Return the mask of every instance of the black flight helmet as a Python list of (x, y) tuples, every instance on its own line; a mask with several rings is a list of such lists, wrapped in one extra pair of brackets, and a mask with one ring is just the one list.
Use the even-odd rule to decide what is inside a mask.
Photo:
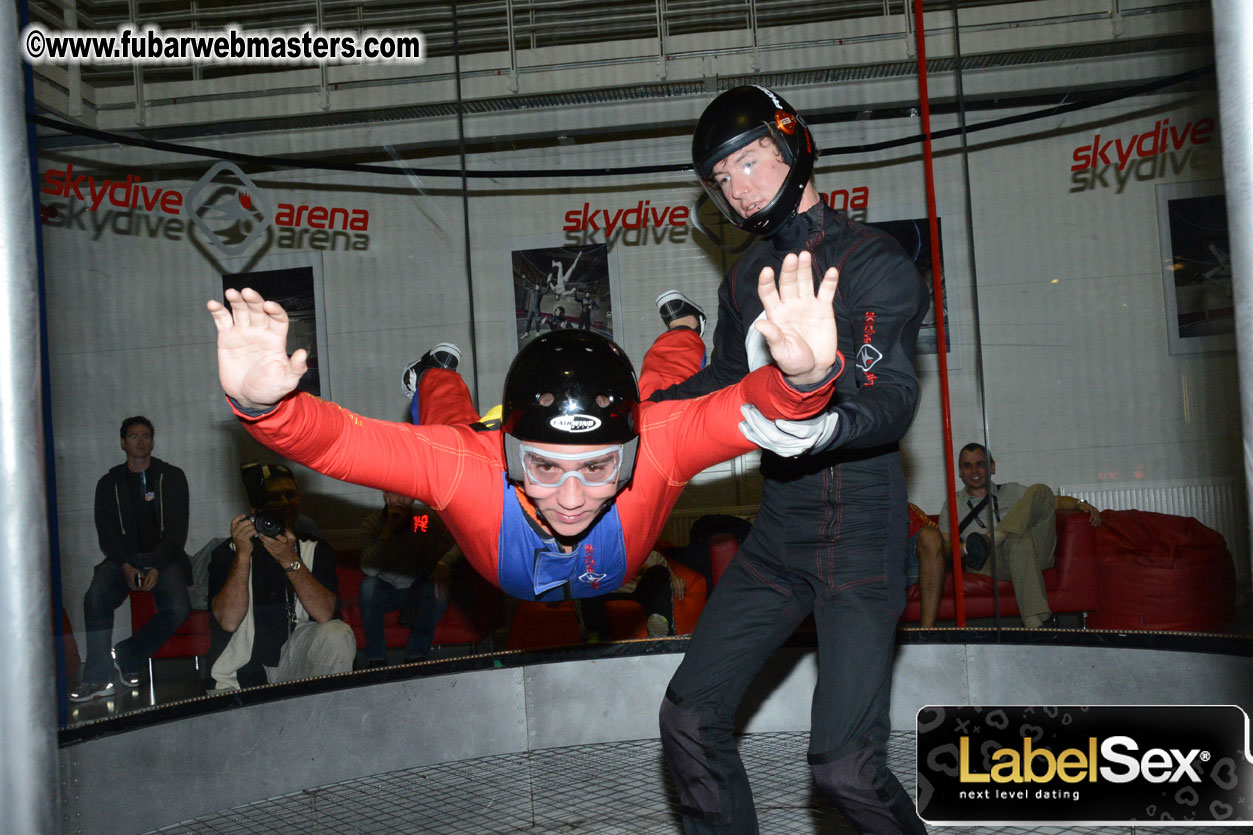
[(624, 445), (617, 482), (619, 489), (630, 481), (638, 447), (640, 398), (634, 368), (623, 350), (610, 340), (589, 330), (560, 330), (543, 334), (527, 343), (514, 358), (506, 378), (502, 402), (502, 427), (509, 479), (521, 484), (525, 479), (519, 443), (530, 442), (581, 445)]
[[(741, 86), (722, 93), (709, 104), (701, 116), (693, 136), (692, 152), (693, 164), (705, 190), (724, 215), (739, 228), (757, 235), (770, 236), (794, 218), (805, 188), (811, 178), (818, 151), (809, 130), (795, 109), (783, 98), (769, 89), (758, 86)], [(729, 155), (766, 136), (770, 139), (790, 169), (780, 189), (768, 203), (749, 217), (743, 217), (727, 198), (713, 176), (713, 167)]]

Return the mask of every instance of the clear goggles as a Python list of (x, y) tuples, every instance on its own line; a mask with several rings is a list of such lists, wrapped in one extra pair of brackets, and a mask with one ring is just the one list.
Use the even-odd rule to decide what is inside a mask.
[(563, 453), (545, 450), (521, 443), (519, 447), (522, 465), (528, 479), (533, 484), (548, 488), (558, 488), (568, 479), (575, 478), (588, 487), (598, 487), (616, 483), (622, 466), (624, 445), (619, 444), (581, 453)]

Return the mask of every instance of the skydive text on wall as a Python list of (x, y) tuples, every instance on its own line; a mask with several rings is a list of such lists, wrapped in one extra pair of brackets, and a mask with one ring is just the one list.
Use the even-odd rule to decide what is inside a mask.
[[(184, 195), (176, 189), (143, 184), (141, 176), (129, 174), (122, 180), (105, 179), (99, 182), (93, 175), (75, 173), (73, 163), (68, 163), (65, 169), (51, 168), (44, 171), (40, 193), (54, 197), (73, 198), (83, 203), (87, 211), (94, 212), (106, 205), (121, 209), (155, 211), (177, 216), (183, 213)], [(366, 209), (295, 204), (279, 202), (275, 206), (274, 225), (282, 227), (306, 227), (316, 229), (338, 229), (364, 232), (368, 230), (369, 213)], [(247, 207), (248, 196), (241, 194), (240, 201)]]
[(1071, 166), (1071, 171), (1079, 171), (1104, 165), (1116, 165), (1118, 170), (1123, 170), (1133, 157), (1143, 158), (1183, 149), (1185, 145), (1201, 145), (1209, 142), (1213, 139), (1214, 119), (1206, 117), (1195, 121), (1188, 121), (1181, 128), (1170, 123), (1170, 118), (1158, 120), (1150, 131), (1134, 134), (1125, 140), (1120, 138), (1104, 139), (1100, 133), (1095, 134), (1091, 142), (1074, 148), (1072, 155), (1075, 164)]

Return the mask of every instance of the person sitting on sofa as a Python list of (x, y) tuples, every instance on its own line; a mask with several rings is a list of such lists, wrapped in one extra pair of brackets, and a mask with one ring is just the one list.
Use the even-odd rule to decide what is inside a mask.
[(209, 596), (211, 616), (211, 644), (209, 663), (215, 690), (226, 690), (350, 671), (356, 650), (355, 633), (339, 616), (338, 586), (333, 551), (326, 541), (307, 539), (294, 530), (301, 511), (299, 490), (291, 470), (284, 465), (248, 462), (240, 467), (251, 510), (231, 520), (231, 537), (216, 548), (209, 559)]
[(946, 570), (944, 538), (936, 524), (916, 505), (911, 502), (907, 505), (909, 510), (910, 538), (907, 551), (906, 568), (906, 587), (917, 583), (919, 587), (920, 615), (920, 627), (934, 629), (945, 581)]
[[(982, 444), (969, 442), (959, 452), (958, 473), (964, 488), (957, 491), (958, 535), (962, 538), (965, 570), (992, 576), (994, 563), (999, 577), (1009, 574), (1023, 626), (1036, 629), (1052, 619), (1041, 571), (1053, 565), (1056, 542), (1055, 510), (1080, 510), (1088, 514), (1092, 525), (1097, 528), (1101, 521), (1099, 510), (1084, 501), (1054, 493), (1044, 484), (1026, 486), (1014, 482), (995, 484), (990, 477), (996, 473), (995, 461)], [(951, 550), (947, 500), (939, 515), (939, 528), (944, 537), (945, 551)]]
[(633, 600), (644, 606), (646, 617), (646, 626), (649, 637), (664, 637), (674, 633), (674, 601), (683, 599), (686, 592), (685, 581), (671, 571), (666, 557), (654, 549), (647, 557), (639, 573), (625, 583), (616, 591), (604, 596), (574, 600), (576, 614), (580, 622), (580, 633), (587, 642), (596, 642), (608, 637), (609, 622), (605, 602), (611, 600)]
[(364, 653), (368, 667), (386, 666), (385, 614), (399, 610), (410, 629), (404, 657), (406, 663), (424, 660), (429, 653), (436, 628), (448, 604), (454, 567), (462, 557), (460, 549), (438, 516), (424, 505), (416, 509), (414, 500), (401, 494), (383, 491), (384, 507), (365, 518), (360, 527), (361, 545), (361, 570), (366, 575), (360, 586), (359, 597), (365, 637)]

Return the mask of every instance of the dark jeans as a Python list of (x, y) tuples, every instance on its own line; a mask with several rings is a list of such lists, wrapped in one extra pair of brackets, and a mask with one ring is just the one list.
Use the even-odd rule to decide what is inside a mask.
[[(360, 585), (359, 599), (365, 636), (364, 652), (368, 660), (386, 660), (386, 649), (384, 619), (386, 613), (399, 609), (409, 590), (398, 588), (375, 576), (366, 576)], [(429, 652), (435, 630), (448, 604), (448, 594), (438, 600), (435, 596), (435, 585), (428, 581), (416, 580), (419, 605), (416, 617), (410, 632), (405, 651), (406, 660), (424, 658)]]
[(843, 529), (820, 541), (805, 541), (798, 533), (808, 527), (758, 521), (729, 566), (703, 612), (684, 659), (670, 683), (659, 714), (664, 755), (679, 794), (685, 833), (755, 833), (759, 832), (750, 787), (733, 735), (737, 709), (745, 692), (768, 658), (812, 611), (818, 634), (818, 680), (812, 704), (809, 761), (816, 784), (861, 833), (926, 833), (909, 797), (886, 766), (890, 689), (896, 623), (904, 603), (903, 552), (906, 541), (905, 515), (880, 506), (872, 519), (844, 521)]
[[(115, 610), (126, 599), (130, 590), (120, 564), (105, 560), (96, 566), (91, 584), (84, 598), (84, 605), (87, 654), (82, 676), (84, 682), (105, 682), (112, 680), (112, 659), (110, 653)], [(156, 585), (151, 592), (156, 605), (156, 614), (129, 638), (122, 641), (116, 647), (118, 664), (124, 671), (132, 672), (140, 669), (147, 661), (174, 633), (186, 619), (191, 609), (186, 579), (181, 568), (174, 562), (160, 570)], [(146, 555), (137, 555), (136, 567), (147, 567)]]

